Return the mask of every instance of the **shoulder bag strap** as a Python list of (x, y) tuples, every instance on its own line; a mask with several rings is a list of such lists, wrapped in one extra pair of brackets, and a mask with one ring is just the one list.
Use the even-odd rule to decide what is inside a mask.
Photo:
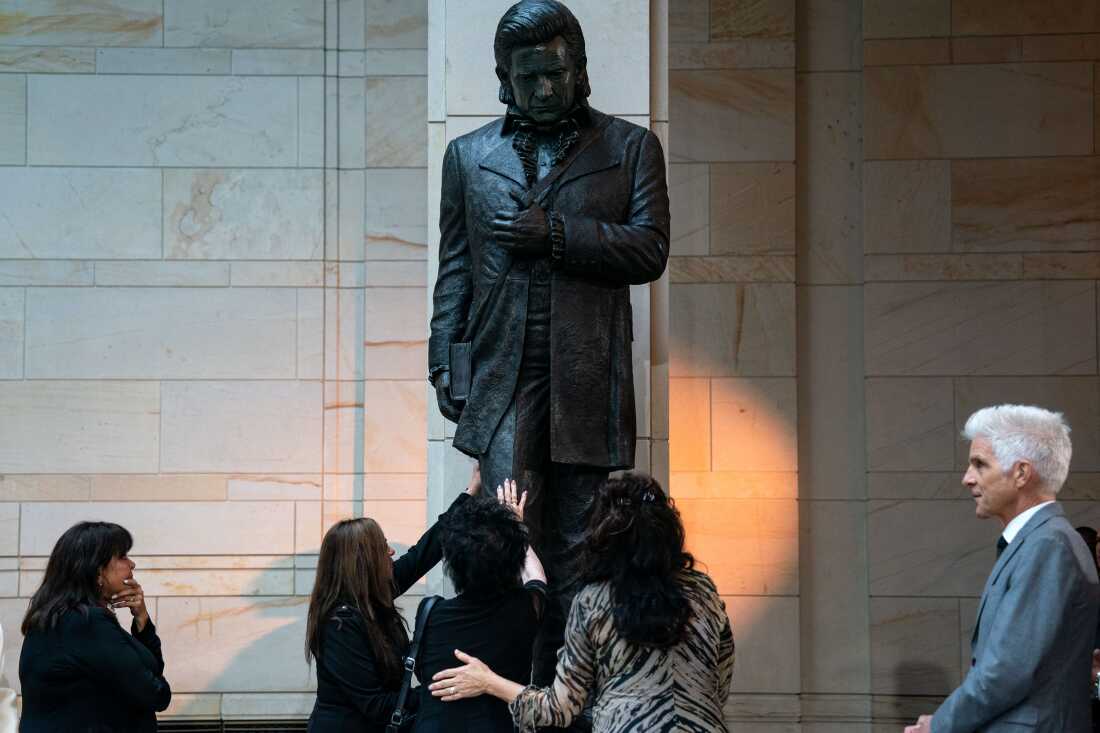
[(404, 667), (403, 681), (398, 696), (395, 708), (391, 716), (391, 720), (386, 729), (386, 733), (399, 733), (401, 727), (405, 721), (405, 705), (410, 689), (414, 670), (417, 662), (419, 648), (432, 608), (442, 598), (438, 595), (425, 597), (421, 602), (416, 616), (414, 632), (407, 654), (403, 661)]

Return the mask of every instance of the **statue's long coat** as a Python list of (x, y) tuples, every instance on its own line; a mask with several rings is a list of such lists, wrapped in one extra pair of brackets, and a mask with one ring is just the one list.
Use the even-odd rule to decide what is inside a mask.
[[(629, 285), (655, 281), (664, 270), (669, 252), (669, 208), (662, 146), (651, 131), (590, 109), (590, 125), (584, 128), (579, 146), (589, 136), (599, 136), (572, 163), (557, 183), (557, 194), (546, 205), (563, 215), (565, 226), (565, 256), (556, 264), (551, 282), (551, 461), (614, 468), (633, 466), (636, 432), (631, 355), (632, 325)], [(442, 237), (429, 345), (430, 367), (447, 366), (449, 345), (472, 340), (473, 378), (470, 395), (456, 429), (453, 446), (472, 456), (483, 455), (513, 395), (522, 356), (531, 263), (511, 255), (494, 240), (490, 224), (496, 212), (518, 208), (510, 193), (522, 195), (527, 187), (523, 167), (501, 118), (451, 142), (444, 157), (440, 226)]]

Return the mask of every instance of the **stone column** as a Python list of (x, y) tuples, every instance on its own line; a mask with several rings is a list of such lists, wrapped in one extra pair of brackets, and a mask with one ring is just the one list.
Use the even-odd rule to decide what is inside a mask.
[[(504, 113), (498, 98), (492, 44), (498, 19), (512, 3), (508, 0), (474, 3), (457, 0), (429, 0), (428, 136), (429, 314), (431, 294), (438, 265), (438, 222), (441, 163), (448, 142)], [(663, 49), (664, 2), (641, 0), (574, 0), (568, 4), (584, 28), (593, 90), (590, 101), (595, 108), (653, 129), (667, 143), (666, 52), (653, 52), (653, 42)], [(667, 486), (667, 388), (653, 385), (667, 381), (667, 285), (664, 279), (654, 284), (632, 288), (635, 340), (633, 353), (638, 421), (637, 469), (654, 472)], [(466, 483), (472, 462), (451, 447), (454, 425), (444, 420), (435, 407), (434, 392), (428, 384), (428, 518), (441, 512)], [(428, 582), (433, 593), (443, 587), (438, 569)], [(651, 33), (651, 6), (658, 30)], [(660, 70), (653, 73), (651, 59), (658, 59)]]

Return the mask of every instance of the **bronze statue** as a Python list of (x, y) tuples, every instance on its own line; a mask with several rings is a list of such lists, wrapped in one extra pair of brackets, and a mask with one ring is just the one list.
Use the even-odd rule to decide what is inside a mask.
[(494, 48), (505, 116), (451, 142), (444, 157), (440, 225), (442, 234), (429, 347), (430, 375), (442, 414), (457, 424), (453, 446), (480, 461), (483, 483), (492, 488), (512, 476), (529, 492), (527, 521), (559, 602), (550, 604), (546, 627), (555, 627), (536, 651), (536, 683), (549, 682), (570, 597), (567, 550), (582, 537), (584, 518), (596, 488), (612, 470), (633, 467), (636, 432), (631, 356), (632, 322), (629, 285), (651, 282), (663, 273), (669, 252), (669, 210), (663, 153), (658, 139), (648, 130), (590, 108), (584, 39), (579, 23), (567, 7), (555, 0), (523, 0), (507, 10), (497, 26)]

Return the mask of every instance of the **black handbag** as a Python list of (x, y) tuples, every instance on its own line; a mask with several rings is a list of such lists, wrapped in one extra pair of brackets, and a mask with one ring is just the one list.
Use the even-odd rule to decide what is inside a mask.
[(418, 659), (419, 646), (433, 606), (440, 600), (441, 596), (426, 596), (421, 602), (418, 608), (413, 636), (406, 656), (403, 661), (404, 673), (402, 684), (390, 722), (386, 728), (386, 733), (406, 733), (411, 729), (416, 716), (407, 714), (404, 708), (411, 686), (412, 678)]

